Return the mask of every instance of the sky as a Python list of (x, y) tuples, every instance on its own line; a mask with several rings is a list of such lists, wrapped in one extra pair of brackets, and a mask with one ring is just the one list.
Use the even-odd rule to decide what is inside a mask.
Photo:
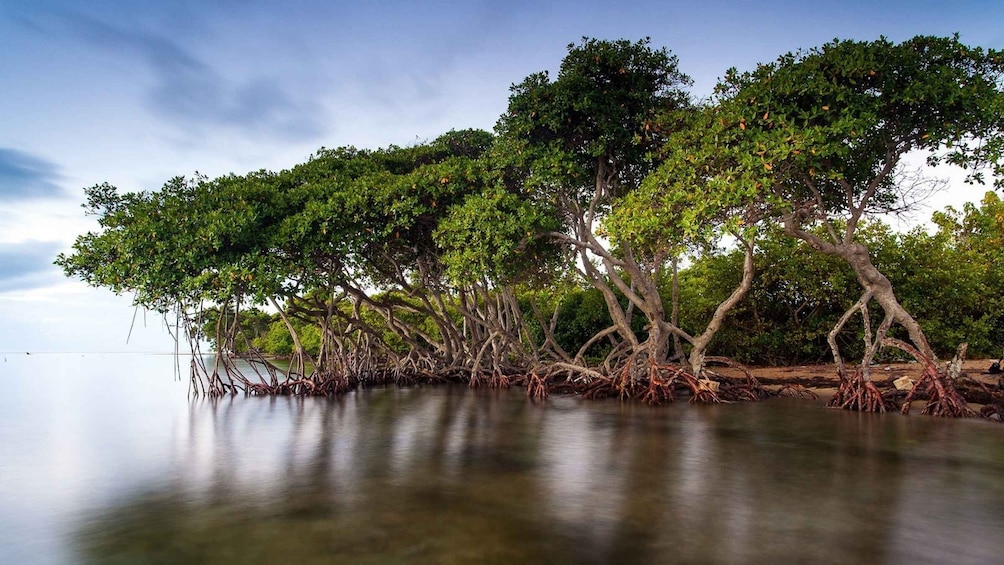
[[(1004, 49), (1004, 1), (724, 1), (491, 1), (383, 2), (236, 0), (111, 1), (0, 0), (0, 354), (35, 352), (171, 351), (174, 342), (157, 315), (134, 310), (131, 299), (66, 278), (51, 262), (58, 253), (68, 251), (76, 236), (97, 227), (81, 208), (83, 188), (107, 181), (125, 191), (157, 190), (171, 177), (199, 172), (210, 176), (290, 168), (322, 147), (406, 145), (429, 140), (451, 129), (492, 128), (507, 106), (510, 85), (539, 70), (556, 71), (570, 44), (584, 37), (637, 40), (645, 37), (678, 55), (680, 68), (694, 79), (693, 96), (706, 97), (727, 68), (749, 69), (787, 52), (819, 45), (836, 38), (869, 40), (884, 36), (896, 42), (921, 34), (946, 35), (958, 32), (965, 44)], [(932, 206), (978, 199), (983, 192), (954, 181)]]

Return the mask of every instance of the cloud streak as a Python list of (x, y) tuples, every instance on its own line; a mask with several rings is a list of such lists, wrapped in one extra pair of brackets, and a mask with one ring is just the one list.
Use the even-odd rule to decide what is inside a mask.
[(264, 135), (289, 140), (309, 140), (318, 137), (325, 130), (320, 125), (323, 121), (321, 108), (313, 102), (294, 99), (276, 77), (260, 76), (237, 80), (226, 77), (190, 50), (164, 35), (135, 29), (125, 29), (82, 15), (65, 16), (72, 28), (88, 43), (110, 52), (137, 58), (154, 77), (147, 93), (147, 105), (153, 112), (179, 125), (193, 127), (200, 131), (205, 126), (221, 126), (246, 134)]
[(62, 196), (62, 191), (58, 184), (60, 176), (56, 165), (43, 159), (15, 149), (0, 147), (0, 200), (5, 201), (52, 198)]
[(60, 277), (58, 268), (53, 265), (53, 261), (63, 245), (55, 242), (30, 241), (25, 243), (13, 244), (0, 244), (0, 292), (29, 289), (49, 285)]

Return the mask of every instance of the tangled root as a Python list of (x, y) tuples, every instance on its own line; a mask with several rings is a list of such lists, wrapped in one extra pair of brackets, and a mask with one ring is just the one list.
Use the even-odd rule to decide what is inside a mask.
[(526, 393), (528, 398), (535, 399), (545, 399), (549, 395), (546, 379), (539, 375), (536, 370), (533, 370), (527, 379), (526, 386)]
[(928, 401), (921, 414), (943, 417), (971, 417), (977, 413), (968, 406), (965, 399), (958, 391), (955, 381), (960, 376), (962, 365), (968, 345), (964, 343), (959, 346), (955, 357), (944, 371), (939, 370), (932, 360), (921, 355), (917, 349), (901, 340), (886, 338), (883, 343), (908, 352), (924, 365), (924, 370), (921, 378), (908, 393), (900, 412), (908, 415), (913, 400), (925, 397)]
[(903, 414), (909, 413), (913, 401), (919, 399), (927, 399), (927, 404), (921, 413), (927, 415), (942, 417), (973, 417), (977, 413), (968, 406), (965, 399), (958, 391), (953, 379), (947, 378), (935, 369), (933, 370), (925, 369), (923, 376), (908, 393), (901, 410)]
[[(727, 357), (719, 356), (710, 356), (705, 358), (705, 362), (721, 364), (741, 371), (744, 377), (738, 381), (734, 379), (724, 382), (717, 395), (722, 399), (732, 401), (757, 401), (765, 399), (774, 394), (763, 386), (747, 367)], [(704, 371), (710, 375), (719, 376), (709, 371)]]
[(651, 405), (657, 405), (677, 400), (673, 380), (675, 374), (669, 379), (665, 379), (661, 377), (660, 373), (667, 370), (677, 373), (681, 370), (668, 367), (661, 367), (653, 363), (650, 367), (648, 379), (648, 386), (641, 398), (642, 402)]
[(786, 384), (779, 388), (776, 393), (778, 396), (805, 399), (818, 399), (818, 394), (811, 390), (801, 385), (795, 384)]
[(584, 399), (592, 400), (616, 396), (618, 390), (614, 383), (614, 379), (607, 377), (599, 377), (591, 380), (578, 390)]
[(895, 401), (884, 398), (882, 394), (872, 382), (864, 379), (859, 370), (853, 377), (848, 379), (842, 378), (836, 393), (826, 405), (830, 407), (865, 412), (873, 412), (884, 413), (889, 409), (896, 409)]

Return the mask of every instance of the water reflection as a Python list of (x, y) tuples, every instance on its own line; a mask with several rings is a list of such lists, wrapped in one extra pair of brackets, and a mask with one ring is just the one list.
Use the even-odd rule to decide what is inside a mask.
[(75, 534), (76, 561), (91, 563), (330, 563), (510, 563), (817, 562), (822, 563), (991, 562), (1004, 552), (1004, 491), (1000, 479), (1004, 461), (1000, 428), (980, 422), (950, 422), (826, 411), (801, 401), (778, 401), (757, 405), (648, 407), (559, 397), (541, 405), (528, 403), (519, 392), (471, 391), (463, 387), (363, 390), (339, 399), (244, 399), (192, 403), (186, 435), (171, 456), (171, 477), (84, 513)]

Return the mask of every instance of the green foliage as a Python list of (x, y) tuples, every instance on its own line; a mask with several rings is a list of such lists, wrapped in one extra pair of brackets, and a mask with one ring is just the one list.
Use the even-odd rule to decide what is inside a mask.
[(655, 127), (660, 113), (687, 105), (687, 95), (679, 88), (690, 80), (678, 70), (676, 60), (666, 49), (652, 50), (648, 40), (634, 42), (585, 39), (578, 45), (571, 45), (555, 81), (545, 73), (536, 73), (512, 88), (508, 111), (497, 124), (498, 140), (490, 154), (495, 184), (455, 208), (436, 236), (448, 252), (443, 256), (454, 279), (468, 281), (486, 277), (500, 282), (542, 277), (569, 263), (568, 243), (555, 236), (575, 234), (574, 216), (600, 183), (605, 187), (599, 212), (608, 207), (613, 194), (635, 189), (652, 166), (649, 154), (664, 139)]
[(717, 117), (716, 107), (674, 112), (663, 117), (664, 126), (673, 128), (661, 150), (660, 165), (647, 176), (639, 189), (626, 194), (616, 201), (610, 216), (603, 221), (604, 234), (617, 244), (630, 246), (636, 254), (679, 256), (687, 250), (698, 250), (712, 248), (722, 236), (728, 234), (749, 239), (755, 235), (753, 224), (759, 219), (753, 206), (759, 188), (756, 179), (742, 173), (729, 153), (721, 151), (712, 123)]
[(354, 277), (365, 277), (371, 285), (384, 286), (399, 278), (398, 267), (424, 261), (435, 262), (440, 251), (432, 235), (450, 208), (462, 202), (467, 195), (480, 193), (484, 185), (484, 167), (477, 160), (491, 142), (491, 134), (474, 130), (453, 131), (426, 145), (366, 152), (351, 150), (319, 153), (311, 161), (288, 172), (300, 210), (284, 219), (279, 239), (288, 256), (302, 270), (297, 279), (330, 285), (332, 278), (344, 278), (350, 271)]
[[(537, 72), (511, 88), (509, 106), (493, 134), (477, 130), (451, 131), (426, 144), (378, 149), (323, 148), (305, 162), (284, 171), (170, 179), (158, 192), (122, 193), (106, 183), (85, 189), (86, 211), (98, 218), (99, 230), (78, 237), (71, 252), (56, 259), (67, 275), (135, 297), (135, 303), (163, 312), (178, 306), (190, 313), (215, 304), (205, 320), (206, 335), (215, 335), (216, 320), (242, 305), (241, 329), (263, 350), (276, 356), (295, 353), (286, 324), (245, 306), (275, 302), (294, 314), (295, 331), (311, 354), (319, 351), (324, 313), (338, 292), (371, 300), (355, 311), (341, 302), (339, 323), (355, 316), (387, 350), (402, 354), (445, 337), (444, 323), (462, 320), (449, 295), (465, 285), (520, 287), (561, 307), (555, 339), (570, 354), (613, 322), (600, 288), (625, 311), (632, 291), (635, 309), (630, 330), (642, 340), (670, 305), (639, 312), (669, 294), (663, 275), (668, 257), (690, 255), (694, 260), (680, 275), (681, 328), (696, 334), (741, 280), (743, 254), (718, 250), (724, 235), (757, 242), (757, 278), (748, 298), (726, 322), (714, 345), (718, 352), (753, 362), (801, 362), (827, 359), (826, 333), (861, 290), (849, 266), (763, 224), (771, 218), (794, 218), (821, 240), (867, 244), (874, 264), (891, 280), (903, 305), (919, 319), (939, 353), (967, 340), (974, 355), (993, 355), (1004, 343), (1004, 203), (990, 192), (981, 205), (936, 214), (937, 233), (896, 234), (875, 221), (856, 225), (866, 212), (887, 209), (900, 197), (894, 166), (913, 149), (969, 170), (971, 181), (982, 181), (981, 167), (990, 166), (1001, 183), (1004, 122), (1004, 57), (1001, 52), (962, 45), (957, 38), (916, 37), (903, 43), (840, 41), (789, 55), (745, 73), (729, 71), (711, 102), (694, 108), (684, 88), (690, 81), (669, 51), (641, 42), (586, 40), (570, 45), (556, 78)], [(861, 325), (851, 325), (839, 336), (844, 352), (853, 355), (860, 346)], [(568, 282), (576, 267), (594, 266), (588, 291)], [(604, 340), (589, 352), (601, 356), (610, 345)], [(431, 296), (448, 296), (436, 314)]]
[(210, 180), (203, 177), (171, 179), (160, 192), (120, 194), (106, 183), (87, 190), (88, 210), (98, 215), (101, 230), (78, 237), (73, 253), (56, 259), (69, 276), (78, 276), (93, 285), (136, 294), (136, 303), (163, 311), (177, 304), (196, 304), (203, 300), (222, 305), (239, 296), (260, 303), (271, 297), (284, 297), (362, 275), (377, 285), (396, 275), (393, 265), (412, 264), (420, 258), (439, 253), (431, 236), (444, 212), (467, 194), (481, 190), (482, 168), (469, 157), (485, 150), (491, 138), (485, 131), (452, 132), (427, 145), (367, 152), (348, 148), (321, 151), (305, 164), (281, 173), (254, 172), (242, 177), (231, 175)]
[(451, 278), (457, 281), (474, 282), (485, 276), (494, 281), (513, 281), (535, 276), (544, 277), (554, 268), (554, 264), (561, 256), (559, 249), (548, 240), (537, 236), (559, 229), (554, 212), (544, 207), (535, 206), (530, 202), (500, 188), (493, 188), (467, 198), (460, 204), (453, 206), (434, 234), (437, 242), (445, 249), (442, 259)]
[[(988, 193), (980, 207), (968, 203), (962, 213), (950, 209), (933, 214), (939, 230), (932, 235), (921, 229), (899, 234), (878, 221), (863, 225), (858, 237), (872, 252), (874, 264), (889, 277), (902, 303), (922, 324), (933, 349), (940, 355), (951, 355), (960, 342), (969, 342), (972, 357), (995, 357), (1004, 345), (1004, 272), (1000, 242), (1004, 235), (1004, 206), (996, 194)], [(852, 269), (841, 259), (818, 253), (803, 242), (786, 236), (775, 228), (759, 240), (756, 259), (759, 274), (748, 297), (728, 319), (714, 343), (716, 352), (756, 364), (791, 364), (827, 361), (831, 355), (825, 338), (838, 319), (861, 292)], [(699, 256), (680, 276), (682, 312), (681, 324), (686, 330), (698, 326), (729, 291), (741, 275), (742, 253), (735, 251)], [(862, 327), (858, 317), (837, 337), (843, 352), (850, 356), (862, 354)], [(881, 321), (881, 310), (874, 307), (870, 313), (873, 329)]]
[(932, 162), (945, 161), (970, 169), (972, 180), (982, 180), (977, 166), (988, 164), (1000, 173), (1004, 115), (1001, 111), (1002, 52), (966, 46), (954, 38), (919, 36), (897, 45), (885, 39), (874, 41), (835, 41), (818, 48), (783, 56), (775, 62), (741, 74), (732, 69), (719, 86), (719, 118), (715, 131), (743, 171), (762, 177), (759, 182), (783, 207), (803, 202), (847, 212), (853, 201), (863, 197), (867, 204), (880, 208), (896, 200), (896, 187), (889, 173), (903, 154), (916, 149), (928, 153)]
[(551, 81), (546, 72), (532, 75), (512, 89), (508, 111), (500, 120), (496, 128), (504, 149), (503, 164), (521, 170), (516, 176), (523, 179), (526, 188), (543, 190), (542, 198), (579, 198), (593, 191), (598, 163), (602, 163), (607, 181), (618, 190), (628, 190), (637, 186), (651, 169), (649, 154), (664, 138), (654, 126), (660, 113), (686, 106), (688, 98), (681, 86), (689, 84), (691, 80), (677, 69), (677, 58), (664, 49), (651, 49), (648, 39), (636, 42), (584, 39), (579, 45), (570, 44), (556, 80)]
[[(233, 347), (233, 352), (239, 354), (248, 353), (248, 343), (264, 336), (269, 329), (273, 322), (273, 317), (262, 310), (252, 308), (240, 310), (238, 322), (240, 329), (240, 335), (235, 336)], [(225, 332), (226, 328), (233, 324), (234, 309), (229, 306), (222, 310), (224, 317), (221, 321), (221, 308), (211, 308), (203, 313), (202, 334), (212, 345), (218, 352), (221, 348), (217, 341), (217, 327)]]
[[(252, 345), (267, 355), (286, 358), (294, 354), (294, 342), (284, 322), (278, 319), (273, 319), (267, 327), (267, 331), (254, 339)], [(305, 351), (312, 356), (316, 356), (320, 349), (321, 335), (317, 325), (301, 323), (294, 323), (294, 327)]]
[(1004, 345), (1004, 205), (997, 194), (988, 192), (979, 206), (968, 202), (961, 213), (951, 208), (933, 215), (939, 230), (933, 235), (917, 230), (901, 237), (898, 245), (888, 251), (899, 258), (899, 269), (894, 274), (900, 282), (897, 287), (905, 306), (914, 311), (940, 352), (950, 353), (958, 343), (969, 342), (972, 356), (999, 356)]

